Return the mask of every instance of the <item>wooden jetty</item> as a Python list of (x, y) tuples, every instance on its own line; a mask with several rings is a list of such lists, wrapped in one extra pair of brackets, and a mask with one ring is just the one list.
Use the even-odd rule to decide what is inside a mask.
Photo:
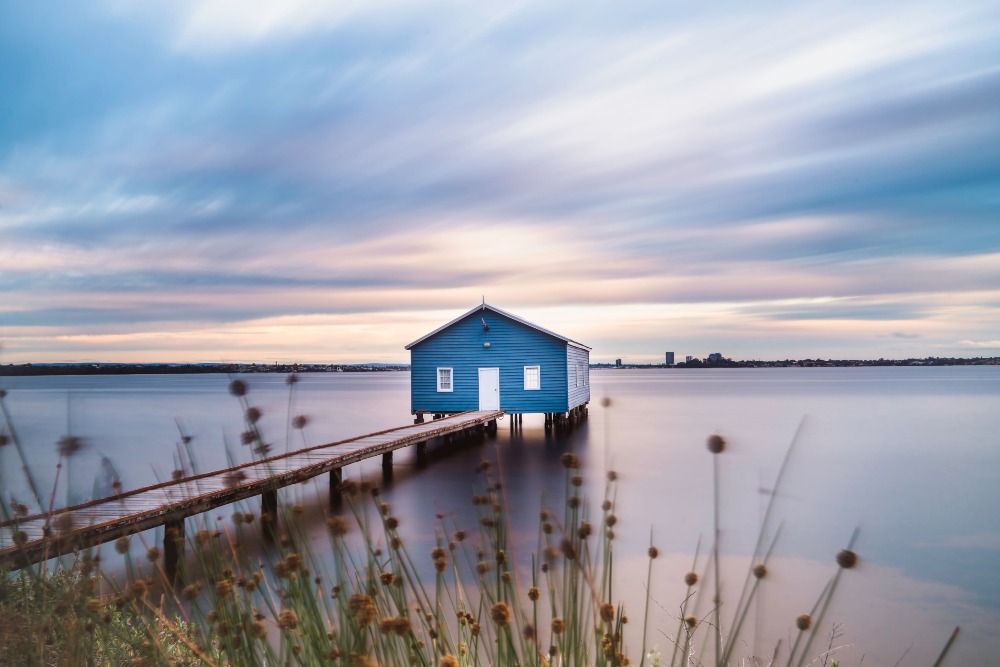
[(379, 455), (383, 456), (383, 471), (391, 472), (393, 451), (416, 444), (418, 460), (423, 456), (428, 440), (457, 433), (486, 429), (496, 430), (496, 420), (504, 414), (503, 410), (465, 412), (426, 422), (421, 418), (414, 424), (331, 443), (302, 449), (223, 470), (196, 475), (45, 513), (26, 516), (0, 522), (0, 566), (15, 568), (111, 541), (117, 538), (162, 525), (175, 538), (164, 543), (164, 570), (173, 578), (182, 555), (178, 545), (183, 545), (184, 518), (242, 500), (261, 495), (262, 516), (266, 515), (275, 527), (277, 520), (277, 490), (329, 472), (331, 505), (338, 502), (343, 466)]

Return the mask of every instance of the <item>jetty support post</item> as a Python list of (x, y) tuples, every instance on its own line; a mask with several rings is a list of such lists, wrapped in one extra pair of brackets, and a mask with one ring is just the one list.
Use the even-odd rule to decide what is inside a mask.
[(168, 581), (174, 586), (182, 581), (182, 569), (185, 541), (184, 518), (167, 521), (164, 525), (164, 572)]
[(417, 413), (414, 420), (414, 424), (419, 424), (424, 423), (424, 414), (422, 413)]
[(421, 441), (416, 443), (416, 453), (417, 465), (420, 466), (426, 465), (427, 459), (427, 441)]
[(278, 533), (278, 497), (277, 488), (261, 493), (261, 520), (264, 539), (269, 542), (273, 542)]
[(393, 475), (393, 451), (387, 451), (382, 456), (382, 465), (383, 479), (387, 481), (391, 480)]
[(340, 509), (342, 502), (342, 495), (340, 489), (343, 479), (342, 467), (331, 468), (329, 475), (329, 506), (331, 510), (336, 510)]

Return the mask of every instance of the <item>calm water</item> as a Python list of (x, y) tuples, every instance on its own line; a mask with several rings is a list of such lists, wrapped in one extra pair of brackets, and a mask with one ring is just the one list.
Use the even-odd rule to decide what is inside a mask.
[[(410, 451), (397, 452), (395, 480), (384, 491), (419, 553), (432, 542), (435, 512), (456, 513), (460, 524), (473, 527), (474, 468), (484, 458), (499, 459), (523, 560), (534, 547), (540, 504), (560, 505), (564, 478), (558, 456), (571, 449), (582, 458), (596, 504), (601, 498), (606, 470), (618, 471), (618, 587), (639, 619), (650, 531), (664, 556), (655, 562), (653, 581), (655, 643), (669, 654), (674, 621), (699, 537), (703, 541), (697, 570), (704, 569), (712, 528), (712, 458), (703, 443), (714, 432), (727, 439), (727, 451), (719, 457), (724, 599), (736, 598), (767, 502), (786, 450), (800, 432), (773, 510), (784, 526), (746, 643), (760, 654), (788, 635), (795, 616), (808, 610), (836, 568), (833, 558), (860, 524), (861, 567), (845, 574), (826, 622), (844, 623), (835, 645), (853, 645), (838, 654), (843, 664), (896, 665), (931, 664), (956, 624), (963, 628), (948, 664), (996, 664), (1000, 647), (1000, 368), (996, 367), (594, 371), (590, 420), (568, 436), (546, 436), (539, 416), (526, 416), (523, 431), (512, 433), (504, 421), (495, 440), (433, 457), (429, 468), (417, 471)], [(238, 444), (242, 418), (224, 375), (3, 378), (8, 404), (41, 486), (51, 492), (56, 460), (54, 441), (69, 430), (86, 438), (87, 448), (76, 457), (57, 493), (60, 502), (89, 498), (105, 455), (117, 465), (127, 489), (170, 478), (181, 425), (193, 437), (201, 470), (225, 466), (227, 449), (242, 462), (249, 454)], [(306, 374), (297, 386), (292, 413), (310, 416), (304, 433), (292, 432), (292, 446), (319, 444), (408, 423), (408, 373)], [(289, 396), (283, 375), (249, 375), (251, 402), (264, 410), (263, 429), (277, 451), (285, 447)], [(13, 449), (0, 450), (3, 492), (25, 502), (29, 496)], [(325, 500), (325, 479), (303, 485), (294, 492), (318, 508)], [(347, 468), (346, 477), (379, 479), (379, 460)], [(599, 406), (602, 396), (612, 399), (609, 409)]]

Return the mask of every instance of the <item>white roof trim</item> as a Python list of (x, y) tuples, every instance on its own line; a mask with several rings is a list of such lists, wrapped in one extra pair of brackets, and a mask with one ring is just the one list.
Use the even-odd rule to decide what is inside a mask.
[(488, 304), (483, 303), (444, 325), (407, 345), (403, 348), (408, 350), (471, 315), (479, 311), (488, 310), (524, 325), (530, 328), (563, 341), (572, 346), (589, 351), (591, 348), (573, 340), (555, 333)]

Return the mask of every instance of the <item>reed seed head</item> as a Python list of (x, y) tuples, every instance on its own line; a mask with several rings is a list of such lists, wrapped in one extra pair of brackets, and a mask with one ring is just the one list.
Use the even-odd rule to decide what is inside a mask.
[(442, 573), (446, 570), (448, 561), (447, 560), (447, 552), (441, 547), (437, 547), (432, 550), (432, 559), (437, 572)]
[(291, 386), (299, 382), (299, 378), (297, 373), (293, 372), (287, 376), (285, 381), (287, 385)]
[(234, 396), (241, 397), (246, 395), (248, 388), (246, 382), (240, 379), (237, 379), (230, 382), (229, 387), (229, 392)]
[(602, 510), (606, 512), (611, 510), (612, 506), (612, 504), (610, 500), (604, 500), (602, 503)]
[(839, 552), (836, 557), (836, 560), (839, 566), (844, 569), (850, 569), (856, 567), (858, 560), (858, 556), (853, 550), (845, 549)]
[(370, 596), (361, 594), (353, 594), (350, 599), (348, 606), (351, 613), (361, 627), (366, 627), (372, 623), (377, 617), (377, 611), (374, 602)]
[(251, 424), (255, 424), (259, 421), (262, 416), (262, 412), (259, 408), (255, 407), (249, 407), (246, 411), (246, 421)]
[(606, 603), (601, 604), (599, 612), (601, 618), (603, 622), (608, 623), (613, 622), (615, 614), (615, 610), (614, 606), (610, 603), (604, 602)]
[(133, 599), (140, 600), (145, 596), (149, 588), (148, 582), (144, 579), (137, 579), (131, 583), (130, 594)]
[(564, 468), (569, 469), (577, 469), (581, 466), (577, 457), (570, 453), (563, 453), (560, 458), (560, 462)]
[(160, 553), (159, 549), (154, 546), (148, 549), (146, 556), (148, 561), (155, 562), (159, 559)]
[(298, 626), (299, 620), (297, 613), (294, 610), (285, 608), (287, 609), (282, 609), (278, 616), (278, 626), (284, 630), (294, 629)]
[(796, 626), (800, 631), (804, 631), (808, 630), (811, 626), (812, 622), (812, 618), (810, 614), (802, 614), (797, 617), (795, 622)]
[(726, 442), (721, 436), (714, 434), (707, 439), (707, 446), (710, 452), (714, 454), (718, 454), (724, 451)]
[(583, 521), (578, 528), (577, 533), (580, 539), (583, 540), (587, 539), (592, 533), (592, 526), (589, 522)]
[(289, 572), (297, 572), (301, 567), (303, 561), (301, 556), (297, 553), (290, 553), (285, 557), (284, 561)]
[(536, 587), (531, 587), (528, 591), (528, 598), (533, 602), (537, 602), (540, 597), (540, 590)]
[(457, 530), (454, 536), (455, 541), (460, 542), (464, 541), (466, 535), (465, 531), (461, 530)]
[(347, 534), (349, 525), (347, 519), (342, 516), (334, 516), (327, 518), (326, 523), (330, 534), (337, 537), (341, 537)]
[(125, 554), (129, 551), (130, 541), (129, 537), (125, 536), (117, 539), (115, 543), (115, 549), (117, 553), (121, 554)]
[(304, 415), (296, 415), (292, 420), (292, 427), (297, 430), (300, 430), (306, 427), (309, 421), (308, 416)]
[(233, 592), (233, 587), (231, 579), (220, 579), (215, 586), (215, 593), (218, 597), (223, 598), (230, 596)]
[(582, 486), (583, 480), (582, 476), (578, 475), (574, 475), (571, 479), (571, 484), (576, 487)]
[(406, 617), (396, 617), (393, 622), (393, 632), (398, 636), (406, 636), (410, 631), (411, 627), (410, 620)]
[(83, 446), (83, 440), (78, 436), (66, 435), (60, 437), (57, 442), (57, 449), (60, 456), (68, 458), (79, 452)]
[(685, 584), (690, 587), (696, 585), (698, 581), (699, 577), (696, 573), (692, 571), (687, 573), (684, 578)]
[(565, 624), (563, 619), (559, 617), (552, 618), (551, 628), (553, 634), (558, 635), (562, 634), (565, 628)]
[(610, 398), (606, 397), (605, 397), (601, 399), (601, 403), (602, 407), (607, 408), (611, 406), (612, 402)]
[(251, 625), (250, 629), (250, 633), (253, 638), (258, 639), (263, 639), (267, 636), (267, 632), (265, 624), (261, 621), (254, 621)]
[(439, 662), (439, 667), (459, 667), (459, 662), (457, 657), (449, 654), (449, 655), (442, 656)]
[(690, 629), (696, 626), (698, 621), (695, 616), (690, 615), (685, 618), (685, 622)]
[(763, 564), (759, 564), (754, 566), (752, 570), (754, 577), (758, 579), (763, 579), (767, 574), (767, 567)]
[(565, 558), (570, 561), (575, 560), (577, 556), (576, 550), (573, 544), (567, 539), (563, 539), (560, 544), (560, 551)]
[(508, 604), (502, 601), (495, 603), (491, 609), (491, 618), (495, 624), (501, 627), (507, 626), (511, 622), (512, 614), (511, 610)]
[(656, 546), (650, 546), (648, 550), (648, 555), (651, 560), (658, 558), (659, 552)]
[(9, 442), (9, 440), (8, 436), (4, 433), (0, 433), (0, 447), (6, 446)]
[(201, 593), (203, 589), (203, 584), (199, 582), (195, 582), (186, 586), (182, 589), (182, 594), (185, 599), (190, 600), (196, 599)]

